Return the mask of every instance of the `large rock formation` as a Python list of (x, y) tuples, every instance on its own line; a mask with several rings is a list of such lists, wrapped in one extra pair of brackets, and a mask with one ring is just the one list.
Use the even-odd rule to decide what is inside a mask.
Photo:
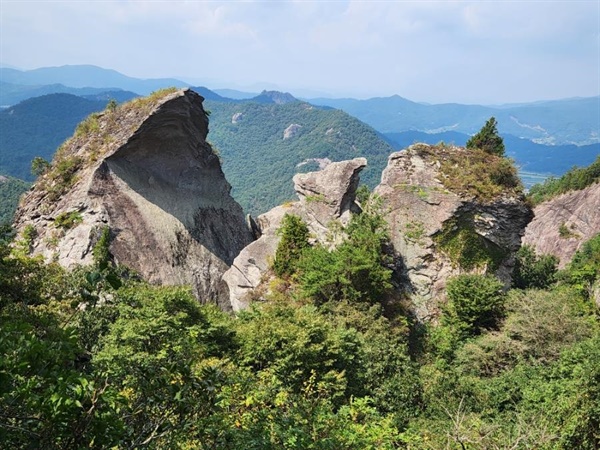
[(590, 239), (600, 232), (600, 183), (596, 183), (582, 190), (569, 192), (542, 203), (534, 208), (535, 217), (526, 229), (522, 244), (533, 246), (538, 254), (552, 254), (558, 257), (560, 261), (559, 265), (562, 269), (571, 259), (582, 243)]
[(110, 228), (110, 251), (117, 261), (130, 267), (150, 282), (165, 284), (190, 284), (201, 301), (218, 301), (225, 291), (221, 277), (239, 253), (252, 239), (241, 208), (232, 198), (218, 158), (207, 143), (208, 120), (202, 105), (203, 98), (191, 90), (171, 90), (140, 99), (91, 117), (80, 125), (75, 135), (59, 149), (51, 168), (27, 195), (17, 213), (16, 226), (19, 231), (35, 229), (32, 254), (41, 254), (67, 267), (92, 262), (92, 249), (105, 226)]
[[(457, 147), (417, 144), (390, 156), (380, 184), (375, 191), (381, 198), (393, 245), (397, 255), (396, 272), (401, 285), (406, 291), (411, 301), (410, 306), (417, 318), (424, 320), (439, 313), (439, 307), (448, 277), (467, 272), (493, 272), (508, 284), (514, 261), (514, 253), (518, 250), (525, 227), (532, 217), (531, 211), (516, 190), (507, 189), (484, 201), (469, 192), (470, 186), (465, 186), (465, 191), (450, 190), (444, 181), (455, 174), (446, 174), (443, 169), (451, 163), (452, 170), (457, 170), (456, 161), (467, 161), (468, 151)], [(457, 168), (462, 177), (463, 172)]]
[(359, 180), (359, 173), (366, 165), (366, 158), (357, 158), (350, 161), (331, 163), (321, 171), (295, 175), (294, 180), (295, 190), (299, 197), (299, 201), (279, 206), (258, 217), (257, 222), (262, 234), (260, 238), (248, 245), (234, 261), (232, 266), (223, 277), (229, 288), (231, 307), (236, 311), (246, 308), (251, 300), (250, 295), (260, 295), (256, 290), (259, 286), (265, 284), (269, 276), (269, 272), (280, 238), (277, 231), (285, 214), (293, 214), (302, 218), (307, 224), (315, 240), (329, 245), (328, 227), (331, 221), (339, 221), (343, 226), (348, 223), (351, 211), (360, 211), (359, 207), (355, 202), (355, 195)]

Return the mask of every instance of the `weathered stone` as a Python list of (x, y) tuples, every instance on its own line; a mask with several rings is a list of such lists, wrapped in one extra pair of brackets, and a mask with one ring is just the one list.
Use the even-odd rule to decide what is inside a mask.
[[(218, 301), (226, 296), (221, 276), (229, 267), (242, 248), (252, 241), (251, 233), (245, 223), (242, 209), (230, 195), (230, 186), (225, 179), (218, 159), (205, 139), (208, 131), (208, 121), (202, 105), (202, 97), (190, 90), (180, 90), (155, 100), (149, 106), (135, 103), (118, 108), (114, 113), (106, 112), (98, 118), (98, 131), (72, 138), (62, 151), (67, 155), (75, 155), (83, 161), (76, 175), (76, 182), (58, 199), (50, 199), (48, 193), (49, 179), (42, 179), (27, 196), (17, 214), (16, 225), (19, 230), (31, 223), (38, 231), (33, 253), (56, 259), (65, 267), (91, 263), (93, 245), (104, 226), (110, 227), (111, 236), (110, 251), (118, 262), (129, 266), (150, 282), (160, 284), (190, 284), (201, 301)], [(66, 230), (58, 229), (53, 221), (58, 215), (77, 210), (82, 220)]]
[(286, 140), (292, 138), (297, 135), (300, 131), (302, 127), (301, 125), (297, 124), (291, 124), (284, 130), (283, 135), (283, 139)]
[(285, 215), (292, 214), (301, 217), (307, 224), (315, 240), (328, 245), (328, 226), (330, 222), (337, 220), (344, 226), (350, 218), (350, 211), (361, 210), (355, 202), (356, 189), (359, 181), (359, 173), (366, 165), (365, 158), (358, 158), (350, 161), (331, 163), (322, 171), (303, 174), (297, 174), (294, 178), (295, 188), (300, 201), (276, 207), (257, 218), (257, 223), (262, 233), (260, 237), (243, 249), (223, 278), (229, 288), (231, 307), (236, 311), (246, 308), (251, 300), (249, 296), (255, 294), (258, 287), (267, 283), (269, 278), (269, 272), (280, 238), (277, 232)]
[(356, 211), (355, 200), (356, 191), (359, 181), (359, 174), (367, 163), (366, 158), (356, 158), (349, 161), (331, 163), (320, 171), (303, 174), (296, 174), (293, 178), (295, 190), (305, 211), (310, 223), (314, 223), (314, 227), (321, 230), (320, 235), (326, 233), (329, 222), (333, 219), (340, 219), (344, 224), (349, 220), (351, 211)]
[(532, 246), (538, 254), (552, 254), (559, 258), (559, 267), (564, 268), (582, 244), (600, 232), (600, 182), (581, 190), (569, 192), (537, 205), (534, 209), (535, 217), (526, 229), (523, 239), (523, 244)]
[[(522, 198), (502, 196), (490, 202), (481, 202), (471, 197), (451, 192), (441, 183), (440, 164), (431, 152), (418, 152), (412, 146), (405, 150), (392, 154), (382, 175), (382, 181), (375, 191), (381, 198), (393, 245), (396, 255), (396, 275), (399, 285), (404, 287), (411, 300), (411, 309), (418, 319), (423, 320), (438, 315), (447, 279), (451, 276), (470, 271), (477, 272), (492, 271), (509, 285), (515, 253), (518, 249), (523, 230), (531, 218), (531, 212)], [(451, 235), (465, 229), (489, 252), (498, 254), (497, 267), (480, 266), (465, 268), (440, 248), (441, 235)]]

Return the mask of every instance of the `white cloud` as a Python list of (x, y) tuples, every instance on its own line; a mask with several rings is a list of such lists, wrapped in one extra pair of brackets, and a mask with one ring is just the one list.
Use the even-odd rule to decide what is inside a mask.
[(64, 64), (93, 63), (139, 77), (180, 76), (218, 80), (220, 86), (272, 82), (287, 90), (296, 87), (318, 89), (346, 95), (390, 95), (396, 93), (416, 100), (489, 102), (516, 101), (598, 94), (599, 62), (600, 4), (596, 1), (327, 1), (251, 1), (237, 2), (215, 1), (92, 1), (70, 2), (49, 1), (32, 3), (3, 0), (0, 21), (0, 59), (5, 63), (27, 68)]

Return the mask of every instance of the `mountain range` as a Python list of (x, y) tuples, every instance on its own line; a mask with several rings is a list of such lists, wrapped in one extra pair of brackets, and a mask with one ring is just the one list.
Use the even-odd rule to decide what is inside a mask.
[[(354, 99), (313, 98), (303, 99), (312, 104), (341, 109), (363, 121), (383, 133), (390, 133), (406, 131), (420, 131), (428, 133), (437, 133), (445, 131), (455, 131), (467, 134), (474, 134), (489, 117), (494, 116), (499, 121), (499, 132), (531, 140), (538, 143), (553, 145), (564, 144), (586, 145), (600, 142), (600, 96), (493, 106), (453, 104), (427, 104), (415, 102), (397, 95), (362, 100)], [(8, 106), (24, 99), (25, 95), (36, 96), (66, 86), (79, 89), (100, 88), (106, 90), (124, 90), (146, 95), (152, 91), (167, 87), (190, 87), (189, 83), (175, 78), (152, 79), (138, 79), (121, 74), (116, 71), (89, 65), (72, 65), (68, 66), (40, 68), (35, 70), (23, 71), (10, 68), (0, 68), (0, 93), (1, 105)], [(229, 89), (213, 90), (220, 97), (246, 100), (257, 95)], [(55, 90), (51, 92), (67, 92), (64, 90)], [(19, 92), (20, 97), (15, 96), (14, 92)], [(78, 96), (82, 94), (70, 91)]]
[(364, 100), (348, 99), (311, 99), (310, 103), (341, 109), (367, 123), (383, 133), (391, 133), (403, 131), (421, 131), (427, 133), (438, 133), (448, 131), (454, 131), (473, 135), (489, 117), (495, 117), (499, 124), (499, 133), (528, 139), (540, 144), (557, 145), (567, 144), (584, 145), (600, 142), (600, 97), (566, 99), (517, 105), (491, 106), (452, 104), (429, 105), (411, 101), (397, 96)]
[[(370, 164), (361, 178), (373, 187), (389, 153), (418, 141), (433, 144), (441, 141), (462, 145), (492, 116), (496, 117), (509, 155), (516, 160), (527, 186), (547, 175), (560, 175), (573, 166), (589, 165), (600, 152), (600, 97), (561, 100), (514, 105), (490, 106), (453, 104), (431, 105), (414, 102), (398, 96), (365, 100), (320, 98), (300, 101), (288, 93), (265, 91), (257, 95), (228, 89), (214, 90), (197, 85), (194, 90), (204, 96), (206, 106), (212, 114), (208, 139), (221, 153), (225, 172), (233, 187), (233, 193), (247, 211), (262, 212), (293, 195), (289, 181), (295, 172), (314, 169), (324, 161), (366, 156)], [(0, 111), (0, 173), (31, 181), (30, 162), (36, 155), (50, 159), (55, 150), (74, 130), (77, 124), (90, 113), (102, 110), (110, 98), (122, 102), (166, 86), (189, 86), (185, 82), (172, 78), (145, 80), (129, 77), (115, 71), (92, 66), (63, 66), (24, 71), (0, 67), (0, 104), (12, 105)], [(264, 179), (269, 179), (269, 186), (265, 187)]]

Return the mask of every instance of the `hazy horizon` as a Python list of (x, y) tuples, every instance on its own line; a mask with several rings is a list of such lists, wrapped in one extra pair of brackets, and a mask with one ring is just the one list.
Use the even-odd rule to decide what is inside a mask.
[(307, 97), (321, 96), (362, 98), (400, 96), (417, 102), (498, 105), (600, 95), (600, 1), (506, 1), (484, 2), (456, 1), (303, 1), (272, 2), (138, 1), (126, 0), (77, 2), (0, 0), (0, 63), (25, 70), (55, 66), (88, 64), (114, 70), (134, 78), (174, 78), (215, 89), (227, 88), (255, 92), (265, 89), (276, 89)]

